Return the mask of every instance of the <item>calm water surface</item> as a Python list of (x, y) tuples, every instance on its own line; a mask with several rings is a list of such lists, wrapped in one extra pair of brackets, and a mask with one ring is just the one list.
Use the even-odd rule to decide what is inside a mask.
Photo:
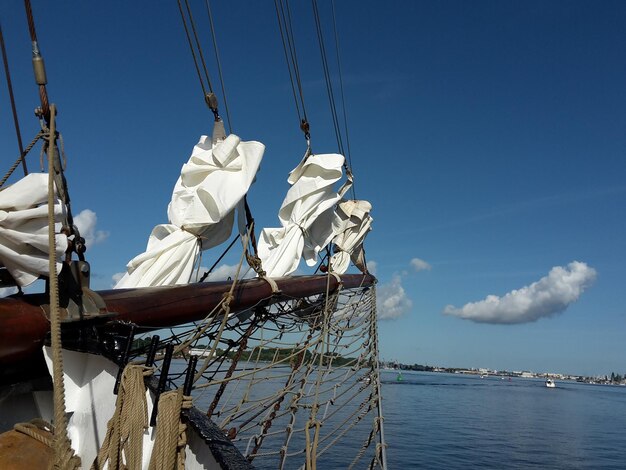
[(577, 384), (569, 381), (557, 381), (557, 388), (548, 390), (540, 380), (514, 378), (510, 381), (495, 377), (484, 377), (451, 374), (403, 372), (403, 382), (396, 382), (397, 371), (382, 371), (386, 441), (389, 468), (461, 469), (474, 468), (503, 469), (507, 468), (576, 469), (626, 469), (626, 387)]
[[(571, 381), (557, 381), (557, 388), (547, 389), (542, 380), (513, 378), (509, 381), (501, 378), (435, 373), (403, 372), (403, 381), (397, 382), (397, 371), (381, 371), (384, 415), (384, 428), (389, 469), (619, 469), (626, 469), (626, 387), (579, 384)], [(318, 461), (318, 469), (347, 469), (371, 429), (371, 415), (339, 442), (327, 447)], [(254, 463), (259, 469), (276, 468), (276, 461), (257, 458)], [(374, 450), (372, 446), (355, 468), (366, 468)], [(289, 449), (304, 448), (303, 436), (294, 436)], [(265, 450), (280, 449), (283, 431), (277, 444), (268, 439)], [(301, 456), (290, 459), (286, 468), (300, 468)], [(276, 418), (272, 429), (285, 429), (287, 420)], [(271, 388), (271, 379), (258, 392), (262, 394)], [(199, 400), (206, 409), (211, 394)], [(335, 418), (338, 423), (346, 417), (340, 413)], [(245, 442), (237, 442), (238, 446), (245, 450)], [(331, 420), (326, 426), (330, 429), (335, 425)]]

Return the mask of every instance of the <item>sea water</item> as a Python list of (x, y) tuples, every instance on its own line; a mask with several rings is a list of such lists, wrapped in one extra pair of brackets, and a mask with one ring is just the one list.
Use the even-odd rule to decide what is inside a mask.
[(484, 469), (626, 469), (626, 387), (584, 384), (568, 381), (558, 381), (555, 389), (547, 388), (542, 380), (516, 378), (484, 377), (457, 374), (402, 372), (402, 381), (397, 381), (397, 371), (381, 371), (388, 468), (459, 469), (477, 468)]
[[(547, 388), (543, 380), (469, 375), (402, 371), (402, 380), (398, 381), (398, 371), (382, 370), (381, 374), (387, 462), (390, 469), (626, 469), (626, 387), (582, 384), (570, 381), (557, 381), (557, 388)], [(318, 468), (331, 469), (347, 468), (371, 431), (371, 420), (367, 419), (326, 450), (318, 461)], [(375, 441), (354, 468), (366, 468), (372, 457)], [(254, 461), (256, 468), (276, 468), (275, 461), (259, 458)], [(289, 459), (286, 468), (299, 468), (303, 460), (301, 456)], [(302, 436), (292, 439), (291, 448), (303, 447), (304, 443)], [(198, 404), (207, 407), (207, 397), (200, 397)], [(278, 418), (272, 430), (286, 425)], [(266, 451), (275, 446), (268, 441)], [(337, 422), (345, 417), (338, 413)], [(324, 426), (334, 426), (331, 421)]]

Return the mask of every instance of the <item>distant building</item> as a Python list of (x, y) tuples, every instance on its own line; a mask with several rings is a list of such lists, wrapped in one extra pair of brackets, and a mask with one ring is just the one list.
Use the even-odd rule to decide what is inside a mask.
[(189, 353), (191, 355), (201, 357), (209, 357), (210, 355), (210, 349), (200, 348), (190, 348)]

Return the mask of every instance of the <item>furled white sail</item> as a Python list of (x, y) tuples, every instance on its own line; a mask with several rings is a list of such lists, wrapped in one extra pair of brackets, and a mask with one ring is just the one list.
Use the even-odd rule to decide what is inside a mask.
[[(41, 275), (49, 276), (49, 269), (48, 208), (47, 204), (48, 190), (48, 174), (42, 173), (31, 173), (14, 184), (0, 191), (0, 265), (4, 265), (20, 287), (26, 286), (33, 282)], [(65, 235), (57, 234), (55, 238), (57, 266), (57, 270), (61, 269), (61, 260), (67, 248), (68, 241)], [(64, 207), (60, 201), (55, 198), (54, 212), (57, 222), (64, 213)]]
[(189, 161), (182, 167), (181, 174), (175, 186), (168, 210), (169, 224), (156, 225), (150, 236), (146, 251), (129, 262), (126, 275), (117, 283), (116, 288), (139, 287), (184, 284), (189, 282), (200, 251), (219, 245), (230, 236), (233, 226), (235, 209), (239, 206), (253, 181), (260, 164), (265, 148), (263, 144), (254, 141), (244, 142), (233, 133), (226, 138), (222, 121), (216, 121), (212, 138), (203, 135), (193, 150)]
[(312, 155), (307, 152), (301, 162), (290, 174), (288, 181), (292, 186), (287, 193), (279, 212), (280, 228), (267, 228), (262, 231), (258, 244), (258, 252), (264, 270), (269, 277), (281, 277), (292, 273), (297, 269), (300, 259), (303, 255), (308, 265), (315, 265), (318, 253), (334, 238), (333, 221), (335, 217), (334, 206), (348, 187), (344, 185), (338, 194), (332, 187), (342, 176), (343, 156), (338, 154), (328, 154)]
[(336, 248), (330, 262), (332, 271), (339, 274), (343, 274), (347, 271), (351, 259), (355, 266), (362, 271), (365, 272), (364, 260), (362, 244), (366, 236), (371, 229), (373, 219), (370, 215), (372, 207), (368, 201), (362, 200), (347, 200), (339, 203), (336, 211), (337, 215), (335, 230), (336, 235), (333, 241)]

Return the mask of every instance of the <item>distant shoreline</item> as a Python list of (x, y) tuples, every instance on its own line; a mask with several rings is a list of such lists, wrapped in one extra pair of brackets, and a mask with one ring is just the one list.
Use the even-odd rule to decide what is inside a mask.
[(592, 377), (588, 376), (545, 372), (537, 373), (530, 371), (500, 371), (483, 368), (449, 368), (416, 364), (410, 365), (392, 362), (381, 362), (381, 370), (394, 370), (445, 373), (471, 375), (486, 377), (493, 376), (507, 378), (518, 378), (551, 379), (572, 381), (580, 383), (599, 385), (613, 385), (626, 386), (626, 374), (623, 376), (613, 373), (610, 375)]

